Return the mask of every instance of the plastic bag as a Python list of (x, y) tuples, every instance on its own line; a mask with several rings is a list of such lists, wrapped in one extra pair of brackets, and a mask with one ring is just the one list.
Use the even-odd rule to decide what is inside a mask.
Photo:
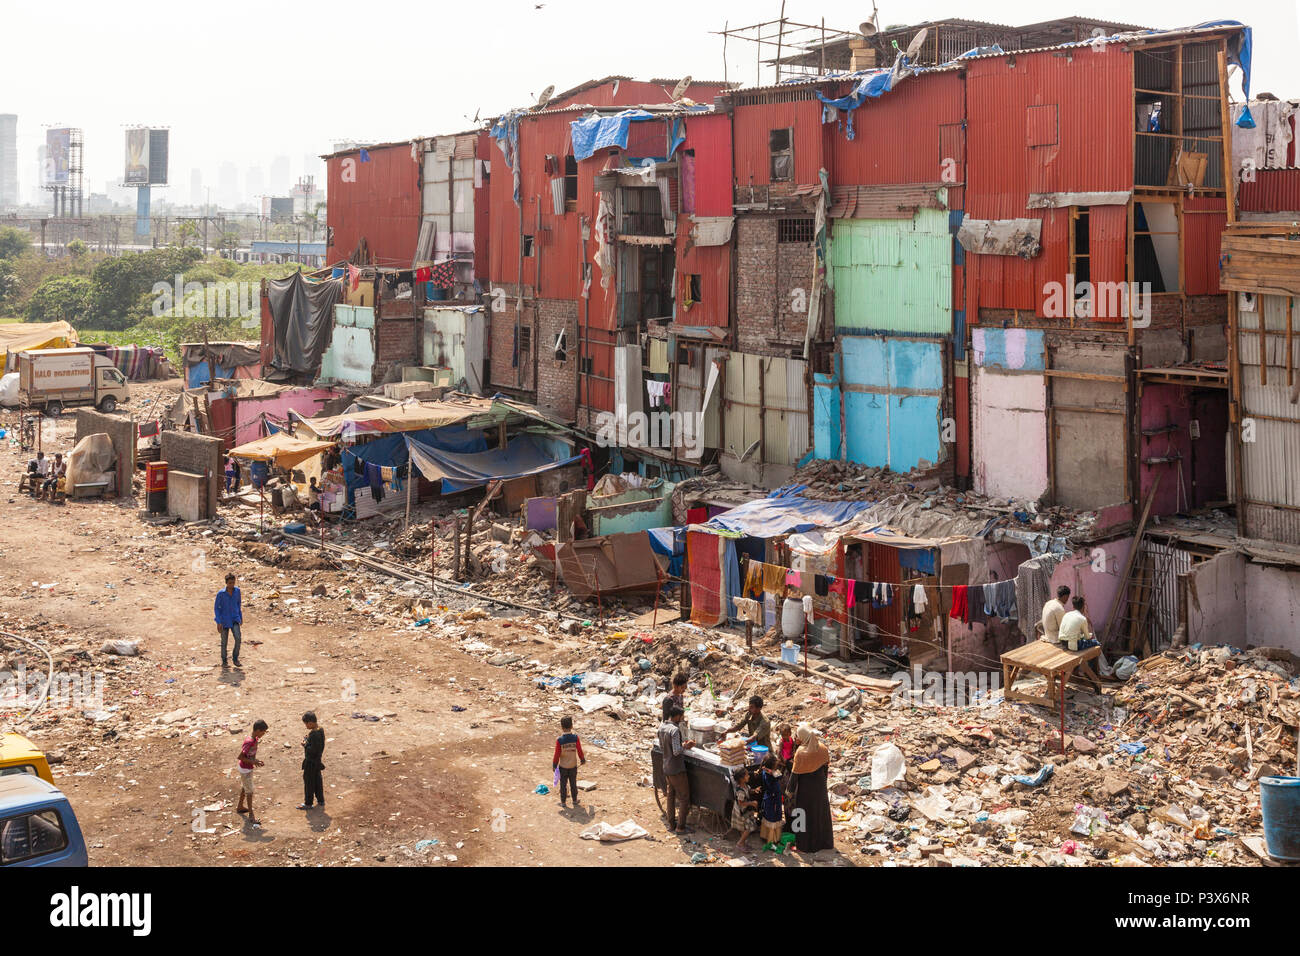
[(905, 775), (906, 769), (904, 756), (901, 750), (894, 744), (888, 743), (877, 748), (872, 757), (871, 786), (872, 791), (883, 789), (893, 784)]
[(0, 405), (11, 407), (18, 405), (20, 401), (19, 392), (19, 372), (9, 372), (0, 377)]

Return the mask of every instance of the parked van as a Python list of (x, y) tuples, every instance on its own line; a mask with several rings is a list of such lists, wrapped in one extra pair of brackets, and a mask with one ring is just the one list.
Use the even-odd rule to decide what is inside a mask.
[(51, 866), (72, 867), (88, 865), (88, 854), (83, 834), (67, 797), (57, 788), (44, 780), (26, 773), (17, 773), (0, 777), (0, 866)]
[(17, 733), (2, 733), (0, 737), (0, 777), (13, 774), (25, 774), (37, 777), (50, 783), (54, 783), (47, 759), (25, 736)]
[(91, 405), (106, 413), (114, 412), (118, 404), (129, 401), (129, 386), (125, 377), (106, 357), (89, 348), (65, 348), (27, 351), (17, 353), (20, 404), (30, 407), (43, 407), (48, 415), (59, 415), (64, 407)]

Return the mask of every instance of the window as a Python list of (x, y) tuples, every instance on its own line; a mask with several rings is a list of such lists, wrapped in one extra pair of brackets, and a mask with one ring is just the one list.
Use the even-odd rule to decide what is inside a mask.
[(778, 221), (778, 243), (810, 243), (814, 241), (814, 218), (799, 218), (797, 219), (782, 219)]
[(525, 235), (522, 237), (523, 251), (522, 253), (524, 258), (528, 258), (534, 255), (534, 235)]
[(13, 817), (0, 821), (0, 865), (13, 863), (56, 852), (67, 847), (67, 837), (58, 813), (54, 811), (43, 811)]
[(565, 202), (576, 202), (578, 194), (578, 167), (574, 155), (566, 155), (565, 160)]
[(684, 302), (687, 306), (702, 301), (702, 287), (701, 276), (698, 274), (686, 274), (684, 289), (685, 295)]
[(519, 329), (519, 334), (518, 338), (520, 358), (522, 364), (524, 357), (530, 354), (531, 344), (531, 326), (521, 326)]
[(567, 358), (567, 329), (561, 329), (557, 335), (553, 346), (554, 357), (557, 362), (564, 362)]
[(1075, 316), (1083, 318), (1091, 317), (1092, 299), (1088, 292), (1078, 292), (1081, 283), (1085, 289), (1091, 288), (1090, 271), (1090, 239), (1089, 206), (1072, 207), (1071, 218), (1070, 271), (1073, 278), (1074, 286), (1066, 291)]
[(792, 182), (794, 177), (793, 164), (792, 129), (785, 128), (770, 131), (769, 139), (770, 161), (770, 182)]
[(24, 773), (39, 777), (37, 770), (33, 765), (26, 764), (14, 765), (4, 767), (0, 767), (0, 776), (10, 775)]

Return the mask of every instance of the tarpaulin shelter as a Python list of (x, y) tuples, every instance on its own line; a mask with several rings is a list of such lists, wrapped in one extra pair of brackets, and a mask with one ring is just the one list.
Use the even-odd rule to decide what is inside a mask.
[(127, 379), (135, 381), (151, 379), (158, 375), (160, 367), (165, 360), (163, 350), (157, 347), (132, 345), (118, 346), (103, 344), (92, 344), (88, 347), (109, 360)]
[(0, 373), (4, 372), (7, 362), (8, 353), (15, 352), (47, 349), (75, 347), (79, 344), (75, 329), (66, 320), (47, 323), (16, 323), (0, 325)]
[(410, 459), (406, 439), (412, 438), (427, 446), (449, 453), (470, 454), (487, 451), (486, 439), (480, 430), (467, 430), (463, 425), (452, 425), (436, 429), (427, 429), (414, 432), (383, 435), (365, 443), (344, 447), (342, 454), (342, 463), (349, 504), (354, 503), (354, 494), (357, 488), (368, 486), (373, 489), (376, 483), (374, 469), (391, 469), (399, 478), (407, 475), (407, 467)]
[(266, 376), (282, 380), (300, 376), (315, 376), (321, 365), (321, 358), (329, 343), (333, 324), (334, 306), (343, 300), (343, 278), (311, 282), (299, 271), (284, 279), (266, 281), (267, 298), (272, 318), (274, 345), (272, 369)]
[(766, 497), (751, 500), (716, 516), (701, 526), (701, 530), (720, 532), (732, 532), (754, 537), (767, 538), (820, 528), (834, 527), (848, 523), (871, 506), (872, 502), (856, 501), (822, 501), (802, 497), (799, 493), (806, 486), (789, 486), (775, 491)]
[(184, 343), (180, 345), (185, 380), (187, 388), (195, 388), (208, 385), (213, 379), (255, 379), (261, 371), (261, 359), (258, 342), (211, 342), (207, 343)]
[(229, 454), (234, 457), (250, 460), (272, 462), (282, 468), (290, 469), (304, 461), (322, 453), (332, 447), (334, 443), (327, 441), (315, 441), (297, 438), (285, 432), (277, 432), (268, 436), (232, 449)]
[(324, 437), (388, 434), (437, 428), (464, 422), (472, 418), (492, 412), (493, 402), (487, 399), (471, 399), (461, 401), (412, 403), (308, 419), (294, 413), (293, 417), (317, 436)]
[(475, 453), (463, 453), (444, 450), (407, 435), (408, 451), (415, 466), (429, 481), (441, 481), (443, 493), (455, 492), (482, 485), (493, 480), (509, 480), (538, 474), (553, 469), (579, 463), (581, 456), (557, 459), (552, 456), (535, 436), (520, 435), (509, 441), (506, 446)]

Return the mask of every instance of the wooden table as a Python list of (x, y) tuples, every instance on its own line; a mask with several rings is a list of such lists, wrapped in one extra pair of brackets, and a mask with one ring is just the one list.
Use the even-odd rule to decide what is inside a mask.
[[(1071, 651), (1063, 645), (1040, 640), (1035, 640), (1001, 655), (1004, 698), (1039, 704), (1049, 707), (1059, 706), (1061, 719), (1061, 747), (1064, 754), (1064, 731), (1065, 687), (1077, 668), (1081, 667), (1080, 675), (1101, 691), (1100, 678), (1089, 663), (1101, 655), (1100, 646), (1080, 651)], [(1015, 691), (1012, 686), (1024, 670), (1043, 675), (1047, 681), (1047, 696), (1041, 696), (1024, 691)]]

